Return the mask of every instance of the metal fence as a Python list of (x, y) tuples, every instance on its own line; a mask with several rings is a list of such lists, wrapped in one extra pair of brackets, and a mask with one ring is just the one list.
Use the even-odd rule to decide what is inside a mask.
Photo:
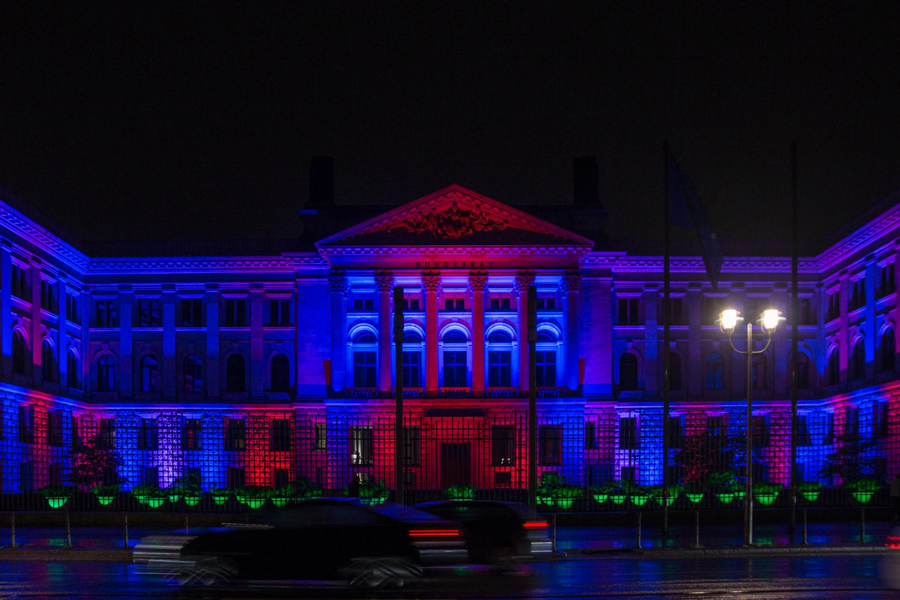
[[(382, 497), (395, 488), (395, 425), (392, 405), (331, 405), (327, 409), (236, 411), (184, 410), (77, 412), (38, 401), (31, 404), (4, 404), (0, 442), (0, 508), (7, 510), (42, 510), (56, 505), (72, 510), (166, 510), (239, 511), (312, 493)], [(673, 488), (672, 510), (737, 508), (741, 504), (746, 460), (746, 425), (743, 409), (673, 408), (667, 422), (660, 407), (629, 408), (572, 403), (542, 403), (538, 411), (537, 446), (540, 509), (550, 511), (659, 510), (664, 472)], [(523, 402), (510, 401), (483, 407), (413, 407), (405, 413), (403, 436), (403, 483), (408, 504), (441, 499), (452, 489), (457, 494), (507, 501), (527, 501), (528, 481), (528, 411)], [(797, 424), (798, 506), (853, 506), (888, 503), (889, 495), (884, 480), (900, 468), (900, 430), (897, 405), (874, 397), (831, 409), (803, 411)], [(755, 498), (761, 506), (790, 506), (791, 424), (788, 409), (767, 409), (754, 416), (752, 466), (754, 481), (773, 484)], [(667, 458), (663, 456), (663, 428), (668, 426), (670, 446)], [(864, 480), (883, 482), (870, 490)]]

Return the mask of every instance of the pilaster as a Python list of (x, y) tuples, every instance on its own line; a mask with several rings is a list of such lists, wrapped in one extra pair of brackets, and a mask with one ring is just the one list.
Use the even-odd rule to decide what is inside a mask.
[(118, 391), (121, 399), (129, 398), (133, 396), (134, 379), (133, 374), (133, 351), (132, 316), (134, 296), (131, 286), (120, 286), (118, 299), (119, 317), (119, 355), (118, 360), (119, 370)]
[(425, 387), (426, 395), (432, 397), (437, 395), (439, 391), (438, 378), (438, 318), (438, 299), (441, 286), (441, 279), (440, 272), (427, 271), (422, 273), (423, 286), (425, 293), (426, 325), (425, 337), (426, 355), (426, 370)]
[(161, 300), (163, 327), (163, 352), (160, 376), (163, 396), (167, 401), (174, 401), (176, 396), (176, 337), (175, 314), (177, 295), (173, 286), (168, 285), (163, 288)]
[(472, 387), (473, 395), (478, 396), (484, 395), (486, 387), (485, 380), (485, 332), (484, 319), (485, 315), (484, 294), (487, 282), (487, 273), (474, 271), (469, 274), (469, 289), (472, 299), (472, 329), (473, 333), (472, 354)]
[(219, 369), (220, 363), (219, 340), (219, 290), (217, 284), (207, 284), (206, 289), (205, 307), (206, 311), (206, 357), (204, 363), (206, 371), (205, 389), (207, 398), (216, 399), (220, 396), (220, 376)]
[(252, 400), (259, 400), (265, 398), (266, 364), (264, 353), (263, 304), (265, 297), (264, 291), (260, 285), (254, 285), (249, 292), (250, 312), (250, 391)]
[[(377, 362), (378, 368), (378, 390), (381, 395), (389, 395), (392, 388), (392, 354), (391, 350), (392, 340), (391, 297), (394, 280), (391, 272), (376, 272), (375, 279), (378, 298), (378, 325), (379, 329)], [(397, 341), (402, 344), (402, 339)]]
[(516, 277), (514, 285), (517, 296), (517, 312), (519, 348), (519, 377), (518, 386), (520, 395), (525, 395), (530, 388), (529, 373), (528, 339), (527, 330), (527, 298), (528, 288), (533, 284), (535, 279), (534, 272), (519, 272)]
[(582, 282), (580, 274), (576, 272), (567, 272), (560, 281), (560, 291), (562, 298), (563, 308), (564, 337), (563, 341), (564, 353), (564, 385), (569, 392), (576, 392), (579, 387), (579, 330), (578, 323), (579, 309), (578, 300)]

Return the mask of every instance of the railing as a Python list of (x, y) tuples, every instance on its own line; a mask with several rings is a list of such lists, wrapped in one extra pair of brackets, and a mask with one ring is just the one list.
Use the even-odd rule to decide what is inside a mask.
[(344, 393), (349, 399), (371, 399), (377, 397), (377, 388), (345, 388)]
[[(412, 387), (408, 388), (403, 388), (402, 392), (404, 398), (410, 398), (414, 399), (423, 398), (425, 395), (424, 388), (420, 387)], [(393, 390), (391, 394), (395, 393)]]
[(489, 387), (486, 391), (486, 396), (490, 398), (513, 398), (519, 396), (518, 388), (505, 386), (503, 387)]
[(470, 387), (440, 387), (440, 396), (446, 398), (466, 398), (471, 397), (472, 393)]
[(542, 398), (558, 398), (564, 396), (564, 388), (555, 386), (545, 386), (541, 387), (537, 387), (537, 397)]

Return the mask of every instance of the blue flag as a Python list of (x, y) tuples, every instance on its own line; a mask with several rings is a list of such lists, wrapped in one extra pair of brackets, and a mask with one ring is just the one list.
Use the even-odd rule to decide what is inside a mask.
[(704, 264), (711, 282), (716, 287), (723, 263), (723, 253), (718, 236), (710, 220), (706, 209), (693, 184), (670, 153), (668, 157), (669, 181), (670, 219), (672, 223), (695, 229), (701, 244)]

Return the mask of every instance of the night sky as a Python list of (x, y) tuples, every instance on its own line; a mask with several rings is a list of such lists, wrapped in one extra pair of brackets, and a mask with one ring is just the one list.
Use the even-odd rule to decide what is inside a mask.
[(572, 197), (572, 157), (597, 155), (610, 238), (651, 239), (662, 230), (662, 142), (665, 138), (699, 189), (724, 239), (784, 239), (789, 236), (790, 142), (798, 143), (803, 240), (817, 243), (900, 185), (900, 3), (636, 3), (464, 3), (430, 2), (283, 3), (241, 2), (3, 4), (0, 20), (0, 183), (87, 241), (290, 238), (298, 233), (296, 212), (307, 199), (309, 158), (314, 154), (334, 155), (339, 204), (402, 204), (454, 182), (514, 206), (568, 204)]

